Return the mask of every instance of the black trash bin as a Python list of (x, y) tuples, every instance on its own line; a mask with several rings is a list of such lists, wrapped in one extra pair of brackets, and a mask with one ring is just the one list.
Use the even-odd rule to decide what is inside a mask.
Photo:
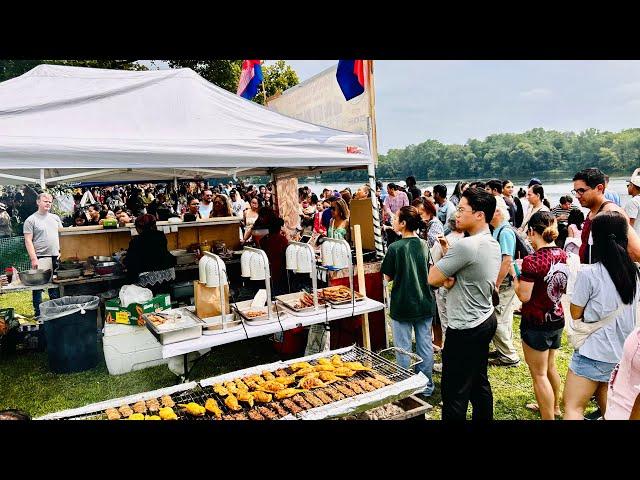
[(40, 306), (41, 315), (44, 325), (50, 371), (57, 373), (67, 373), (84, 371), (95, 367), (98, 362), (96, 319), (99, 302), (99, 297), (93, 296), (66, 296), (61, 298), (44, 302)]

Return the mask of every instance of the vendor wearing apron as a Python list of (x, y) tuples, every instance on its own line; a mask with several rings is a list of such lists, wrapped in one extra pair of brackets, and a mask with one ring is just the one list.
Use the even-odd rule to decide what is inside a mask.
[(135, 225), (138, 235), (131, 239), (124, 263), (127, 268), (127, 278), (129, 282), (151, 289), (155, 295), (167, 292), (171, 281), (175, 280), (175, 272), (176, 258), (168, 250), (166, 237), (163, 232), (157, 230), (155, 217), (146, 213), (135, 220)]

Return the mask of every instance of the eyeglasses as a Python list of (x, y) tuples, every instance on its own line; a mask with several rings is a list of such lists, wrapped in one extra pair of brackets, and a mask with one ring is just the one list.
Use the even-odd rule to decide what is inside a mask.
[(474, 212), (476, 211), (472, 209), (468, 210), (467, 210), (463, 207), (457, 207), (456, 210), (456, 212), (462, 213), (466, 211)]
[(586, 188), (580, 188), (572, 190), (571, 193), (575, 195), (579, 195), (582, 196), (585, 192), (592, 189), (593, 188), (590, 187)]

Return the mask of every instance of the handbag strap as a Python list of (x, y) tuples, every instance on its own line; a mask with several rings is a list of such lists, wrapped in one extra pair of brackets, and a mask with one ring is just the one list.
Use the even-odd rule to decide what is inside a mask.
[[(616, 310), (607, 315), (603, 318), (596, 322), (584, 322), (584, 319), (581, 319), (585, 325), (592, 326), (590, 327), (595, 327), (592, 333), (604, 327), (617, 317), (622, 310), (623, 304), (620, 304)], [(576, 320), (572, 319), (572, 327)]]

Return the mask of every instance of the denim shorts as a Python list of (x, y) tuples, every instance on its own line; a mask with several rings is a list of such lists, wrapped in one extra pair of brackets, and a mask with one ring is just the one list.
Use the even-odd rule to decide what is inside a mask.
[(572, 372), (577, 375), (596, 382), (608, 382), (612, 372), (616, 365), (616, 363), (608, 363), (588, 358), (575, 351), (572, 357), (569, 367)]

